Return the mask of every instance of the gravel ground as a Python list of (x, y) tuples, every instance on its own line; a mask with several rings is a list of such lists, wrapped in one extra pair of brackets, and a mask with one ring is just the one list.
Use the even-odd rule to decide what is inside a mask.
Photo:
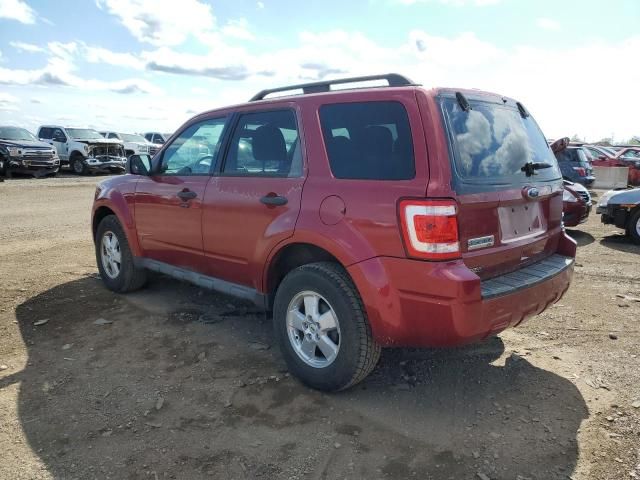
[(146, 289), (131, 295), (116, 295), (103, 288), (98, 277), (89, 229), (91, 202), (97, 177), (13, 180), (0, 185), (0, 479), (168, 478), (275, 479), (540, 479), (640, 479), (640, 303), (617, 295), (640, 297), (640, 248), (632, 245), (615, 228), (601, 225), (597, 216), (571, 234), (580, 242), (574, 283), (563, 300), (541, 316), (482, 344), (453, 350), (386, 350), (377, 369), (364, 383), (344, 393), (329, 395), (308, 390), (289, 377), (272, 338), (270, 320), (247, 304), (157, 275)]

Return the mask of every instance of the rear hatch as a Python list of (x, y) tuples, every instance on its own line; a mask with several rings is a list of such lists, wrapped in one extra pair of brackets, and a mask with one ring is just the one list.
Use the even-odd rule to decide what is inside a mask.
[(484, 279), (512, 272), (550, 256), (556, 252), (561, 232), (562, 208), (562, 178), (556, 159), (534, 119), (521, 104), (498, 96), (453, 93), (440, 95), (441, 109), (449, 140), (452, 174), (452, 184), (457, 194), (459, 239), (462, 256), (466, 265)]

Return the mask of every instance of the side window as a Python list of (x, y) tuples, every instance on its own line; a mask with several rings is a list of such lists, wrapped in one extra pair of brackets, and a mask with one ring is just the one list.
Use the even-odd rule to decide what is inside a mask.
[(302, 177), (302, 156), (295, 114), (292, 110), (275, 111), (248, 113), (241, 116), (233, 134), (222, 173), (229, 175), (250, 176)]
[(179, 135), (167, 148), (162, 157), (160, 169), (160, 175), (178, 175), (182, 176), (197, 175), (209, 175), (212, 167), (216, 161), (226, 120), (226, 118), (218, 118), (203, 121), (190, 126)]
[(52, 138), (57, 141), (63, 142), (67, 141), (66, 137), (63, 131), (59, 128), (54, 128), (53, 131)]
[(374, 102), (349, 103), (325, 105), (320, 108), (320, 118), (324, 140), (332, 172), (336, 178), (349, 179), (397, 180), (411, 179), (415, 177), (415, 166), (412, 136), (406, 111), (402, 103), (390, 101), (386, 102)]
[(107, 138), (112, 139), (118, 139), (118, 137), (116, 133), (109, 133), (107, 137)]
[(144, 135), (144, 138), (149, 141), (153, 140), (152, 139), (152, 135), (148, 133)]
[(156, 133), (153, 137), (153, 141), (152, 143), (160, 144), (164, 144), (165, 142), (161, 135), (157, 134)]
[(39, 134), (39, 138), (47, 139), (51, 139), (52, 137), (52, 129), (48, 127), (43, 127), (42, 129), (41, 127)]

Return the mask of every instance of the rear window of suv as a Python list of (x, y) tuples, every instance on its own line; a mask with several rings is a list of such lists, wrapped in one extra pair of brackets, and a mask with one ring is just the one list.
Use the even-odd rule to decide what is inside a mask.
[(403, 180), (415, 178), (415, 165), (412, 138), (407, 113), (402, 103), (391, 101), (370, 102), (346, 103), (326, 105), (320, 108), (320, 118), (324, 140), (332, 172), (335, 178), (344, 179)]
[(557, 162), (543, 135), (538, 126), (531, 116), (523, 118), (516, 107), (470, 99), (471, 110), (463, 111), (455, 97), (444, 97), (440, 100), (449, 135), (454, 161), (454, 168), (458, 178), (465, 183), (488, 184), (507, 184), (522, 183), (529, 180), (521, 169), (528, 162), (550, 164), (550, 168), (536, 170), (535, 181), (555, 180), (561, 178)]
[(574, 162), (578, 163), (582, 165), (588, 165), (588, 159), (586, 154), (582, 148), (567, 148), (555, 154), (555, 156), (559, 162), (566, 161)]

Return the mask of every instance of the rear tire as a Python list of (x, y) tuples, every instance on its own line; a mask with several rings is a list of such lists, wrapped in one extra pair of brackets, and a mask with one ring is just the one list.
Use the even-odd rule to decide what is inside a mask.
[(275, 333), (285, 360), (291, 373), (308, 386), (322, 391), (337, 391), (346, 389), (362, 381), (375, 367), (379, 359), (381, 348), (374, 340), (360, 296), (348, 274), (339, 265), (329, 262), (320, 262), (301, 266), (288, 273), (278, 287), (275, 299), (273, 317)]
[(110, 290), (121, 293), (137, 290), (145, 284), (147, 279), (147, 273), (145, 269), (136, 266), (123, 228), (115, 215), (108, 215), (101, 220), (96, 232), (95, 243), (96, 259), (99, 272), (103, 282)]
[(631, 238), (634, 243), (640, 245), (640, 208), (636, 208), (634, 212), (632, 212), (627, 228), (627, 232)]

